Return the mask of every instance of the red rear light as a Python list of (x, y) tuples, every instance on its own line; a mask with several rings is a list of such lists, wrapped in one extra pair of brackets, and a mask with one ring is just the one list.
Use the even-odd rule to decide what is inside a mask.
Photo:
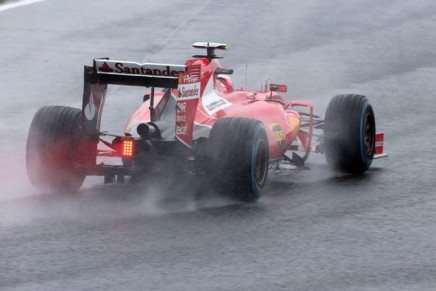
[(122, 140), (122, 156), (125, 157), (133, 157), (134, 147), (134, 140), (129, 138), (127, 138)]

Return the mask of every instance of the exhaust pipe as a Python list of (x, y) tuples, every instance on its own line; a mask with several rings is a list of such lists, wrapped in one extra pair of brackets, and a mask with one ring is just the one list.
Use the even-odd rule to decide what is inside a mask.
[(137, 126), (137, 132), (140, 137), (144, 139), (157, 138), (161, 137), (160, 136), (160, 131), (159, 129), (154, 123), (150, 122), (148, 123), (142, 123)]

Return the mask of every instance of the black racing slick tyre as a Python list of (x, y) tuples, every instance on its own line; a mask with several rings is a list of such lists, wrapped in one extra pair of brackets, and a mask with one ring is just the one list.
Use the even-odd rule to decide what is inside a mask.
[(260, 121), (244, 118), (224, 118), (215, 122), (209, 136), (209, 145), (211, 152), (212, 161), (210, 165), (210, 169), (213, 179), (213, 183), (220, 192), (231, 197), (244, 202), (256, 201), (262, 194), (267, 179), (269, 160), (269, 154), (268, 141), (264, 126)]
[(375, 135), (376, 131), (375, 120), (373, 109), (367, 98), (361, 95), (338, 95), (331, 100), (327, 108), (325, 116), (324, 136), (325, 154), (328, 165), (335, 171), (352, 174), (362, 174), (369, 168), (372, 162), (375, 150)]
[(78, 109), (60, 106), (47, 106), (39, 109), (36, 113), (31, 124), (27, 140), (26, 155), (27, 172), (30, 181), (35, 187), (45, 190), (57, 192), (64, 191), (73, 191), (80, 188), (86, 176), (85, 167), (95, 162), (96, 146), (96, 142), (90, 142), (83, 134), (80, 127), (81, 111)]

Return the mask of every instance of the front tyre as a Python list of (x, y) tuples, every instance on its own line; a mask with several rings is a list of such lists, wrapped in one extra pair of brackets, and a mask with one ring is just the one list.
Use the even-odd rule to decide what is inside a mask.
[(220, 191), (238, 200), (246, 202), (255, 201), (261, 196), (267, 179), (269, 159), (269, 154), (268, 141), (264, 126), (260, 121), (244, 118), (224, 118), (215, 122), (209, 137), (209, 147), (212, 160), (210, 167), (213, 183)]
[(331, 100), (326, 110), (324, 131), (325, 141), (325, 152), (327, 163), (333, 170), (346, 173), (355, 174), (363, 174), (370, 166), (373, 159), (375, 147), (375, 132), (376, 134), (375, 119), (373, 109), (367, 98), (361, 95), (338, 95)]
[(80, 188), (86, 176), (85, 168), (95, 161), (96, 143), (89, 141), (82, 132), (80, 126), (81, 111), (78, 109), (60, 106), (47, 106), (39, 109), (35, 115), (31, 124), (27, 140), (26, 155), (27, 172), (31, 183), (38, 188), (45, 190), (58, 192), (63, 190), (70, 191), (76, 190)]

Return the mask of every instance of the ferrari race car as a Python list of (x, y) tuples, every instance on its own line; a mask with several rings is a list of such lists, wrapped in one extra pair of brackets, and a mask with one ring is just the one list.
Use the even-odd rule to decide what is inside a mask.
[[(327, 163), (333, 170), (351, 174), (362, 174), (368, 169), (374, 159), (386, 156), (383, 152), (383, 133), (377, 133), (373, 108), (366, 97), (359, 95), (340, 95), (333, 98), (327, 107), (324, 119), (314, 114), (312, 102), (303, 101), (288, 101), (279, 94), (287, 91), (286, 85), (270, 84), (261, 90), (238, 90), (233, 86), (230, 76), (234, 70), (221, 67), (216, 50), (226, 50), (229, 46), (219, 43), (200, 42), (192, 44), (194, 48), (204, 50), (204, 54), (194, 56), (183, 65), (146, 63), (112, 60), (105, 58), (95, 59), (92, 66), (85, 66), (83, 102), (81, 109), (59, 106), (44, 106), (37, 111), (31, 124), (27, 140), (26, 159), (28, 174), (31, 183), (39, 188), (59, 191), (79, 189), (86, 176), (96, 175), (103, 176), (106, 183), (123, 182), (125, 178), (144, 180), (153, 173), (164, 175), (171, 170), (209, 177), (208, 182), (218, 191), (243, 201), (257, 200), (262, 194), (269, 171), (277, 172), (304, 169), (306, 161), (311, 153), (325, 154)], [(150, 88), (143, 97), (143, 103), (130, 117), (121, 135), (101, 131), (100, 126), (108, 84), (139, 86)]]

